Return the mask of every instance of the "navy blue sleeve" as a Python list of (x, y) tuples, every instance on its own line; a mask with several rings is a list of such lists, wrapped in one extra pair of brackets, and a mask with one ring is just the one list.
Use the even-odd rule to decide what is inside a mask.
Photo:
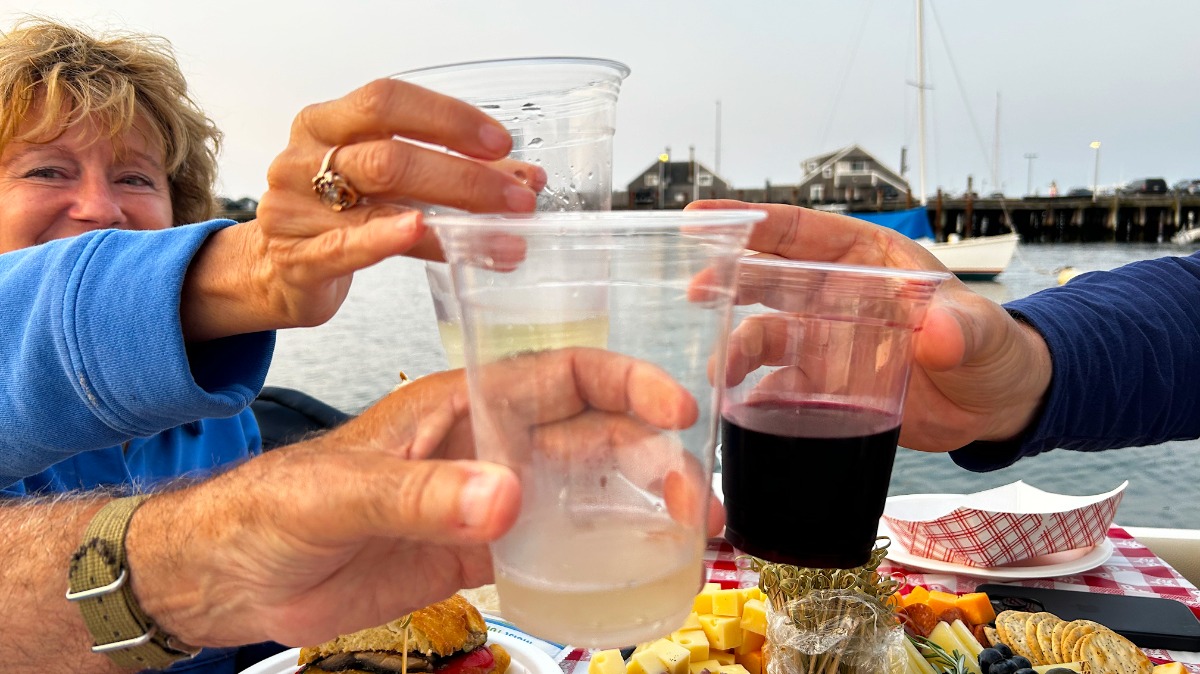
[(959, 466), (978, 472), (1006, 467), (1023, 457), (1058, 448), (1082, 451), (1095, 451), (1200, 437), (1200, 253), (1187, 257), (1169, 257), (1133, 263), (1109, 272), (1093, 272), (1079, 276), (1067, 283), (1006, 304), (1005, 308), (1037, 330), (1046, 340), (1053, 364), (1053, 374), (1044, 408), (1034, 426), (1022, 437), (1010, 442), (977, 442), (950, 453)]

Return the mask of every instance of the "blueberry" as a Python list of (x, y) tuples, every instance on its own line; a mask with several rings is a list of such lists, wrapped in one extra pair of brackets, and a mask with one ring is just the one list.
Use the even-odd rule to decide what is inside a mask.
[(1014, 665), (1011, 660), (1002, 660), (991, 665), (986, 672), (986, 674), (1015, 674), (1017, 668)]
[(1006, 659), (996, 648), (985, 648), (978, 654), (978, 660), (981, 670), (986, 674), (989, 670), (990, 666), (995, 663)]
[(1029, 669), (1033, 668), (1031, 662), (1025, 657), (1019, 655), (1015, 655), (1010, 658), (1010, 660), (1015, 666), (1016, 670)]
[(1008, 645), (1002, 643), (998, 643), (993, 647), (1006, 659), (1012, 657), (1013, 653)]
[(1035, 670), (1031, 668), (1027, 667), (1027, 668), (1018, 669), (1014, 674), (1036, 674)]

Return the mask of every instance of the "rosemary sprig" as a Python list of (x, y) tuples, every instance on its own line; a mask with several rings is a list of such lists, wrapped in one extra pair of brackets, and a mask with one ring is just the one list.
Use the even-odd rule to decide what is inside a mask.
[(908, 636), (921, 653), (926, 658), (939, 674), (969, 674), (969, 670), (966, 664), (966, 656), (962, 654), (956, 649), (949, 653), (943, 648), (927, 638)]

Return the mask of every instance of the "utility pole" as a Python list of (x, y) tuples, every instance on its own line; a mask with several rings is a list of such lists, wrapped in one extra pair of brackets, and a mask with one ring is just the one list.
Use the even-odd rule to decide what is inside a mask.
[(695, 144), (689, 145), (689, 153), (692, 190), (692, 201), (699, 201), (699, 174), (695, 154)]
[(994, 190), (1001, 190), (1000, 179), (1000, 92), (997, 92), (996, 97), (995, 129), (994, 136), (992, 180)]
[(721, 116), (721, 102), (719, 98), (716, 102), (715, 135), (715, 149), (714, 172), (717, 176), (721, 176), (721, 127), (722, 123)]
[(1038, 155), (1034, 153), (1025, 153), (1024, 158), (1028, 160), (1027, 177), (1027, 190), (1026, 195), (1033, 196), (1032, 185), (1032, 167), (1034, 159), (1038, 158)]
[(926, 181), (926, 153), (925, 130), (926, 125), (925, 96), (926, 83), (925, 78), (923, 35), (923, 6), (924, 0), (916, 0), (916, 25), (917, 76), (918, 102), (919, 171), (920, 199), (921, 206), (927, 205)]
[(1092, 200), (1094, 204), (1098, 199), (1098, 174), (1100, 158), (1100, 149), (1101, 145), (1100, 141), (1094, 141), (1090, 143), (1090, 147), (1095, 150), (1094, 173), (1092, 188)]

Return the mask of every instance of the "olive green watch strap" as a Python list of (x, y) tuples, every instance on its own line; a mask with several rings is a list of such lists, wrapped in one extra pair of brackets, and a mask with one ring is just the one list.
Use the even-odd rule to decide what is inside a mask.
[(79, 605), (85, 623), (95, 640), (94, 652), (105, 654), (120, 666), (141, 669), (162, 669), (177, 661), (194, 656), (200, 650), (178, 642), (159, 630), (152, 620), (143, 612), (132, 591), (125, 553), (125, 537), (134, 511), (147, 499), (147, 494), (113, 500), (105, 505), (92, 519), (84, 535), (82, 544), (71, 557), (69, 568), (69, 585), (66, 598)]

